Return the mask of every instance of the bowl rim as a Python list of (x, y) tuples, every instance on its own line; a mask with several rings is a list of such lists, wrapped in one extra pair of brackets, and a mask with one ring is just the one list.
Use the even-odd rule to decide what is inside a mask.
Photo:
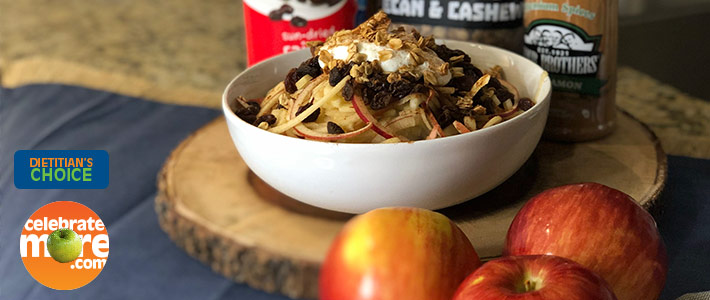
[(511, 119), (487, 128), (478, 129), (468, 133), (449, 136), (428, 140), (420, 140), (407, 142), (393, 143), (354, 143), (332, 142), (317, 141), (291, 137), (286, 135), (274, 133), (261, 129), (246, 122), (237, 116), (235, 112), (230, 109), (228, 96), (231, 89), (239, 79), (252, 69), (262, 65), (270, 64), (283, 56), (290, 55), (300, 52), (310, 51), (308, 49), (304, 49), (282, 54), (269, 58), (249, 67), (234, 77), (226, 87), (222, 95), (222, 109), (228, 123), (233, 123), (234, 125), (269, 134), (272, 138), (281, 139), (286, 142), (329, 145), (323, 147), (346, 147), (350, 148), (371, 147), (374, 145), (379, 145), (373, 147), (398, 147), (401, 145), (433, 145), (437, 143), (443, 143), (456, 141), (486, 134), (493, 134), (522, 121), (525, 115), (530, 115), (538, 112), (551, 101), (551, 95), (552, 89), (550, 75), (540, 66), (532, 61), (521, 55), (505, 49), (490, 45), (472, 42), (444, 39), (437, 39), (441, 44), (456, 43), (468, 44), (486, 51), (497, 51), (502, 52), (507, 56), (511, 56), (521, 58), (534, 66), (543, 72), (541, 76), (542, 84), (538, 86), (538, 90), (547, 91), (547, 94), (540, 94), (540, 102), (536, 103), (532, 108)]

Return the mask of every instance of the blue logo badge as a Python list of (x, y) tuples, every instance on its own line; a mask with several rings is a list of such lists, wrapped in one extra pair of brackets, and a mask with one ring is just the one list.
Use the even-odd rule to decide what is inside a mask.
[(17, 189), (105, 189), (109, 183), (109, 154), (103, 150), (18, 150), (14, 156), (14, 182)]

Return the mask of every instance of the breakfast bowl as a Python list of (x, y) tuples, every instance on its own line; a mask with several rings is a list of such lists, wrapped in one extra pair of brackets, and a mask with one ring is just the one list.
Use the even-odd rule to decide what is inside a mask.
[(508, 82), (515, 86), (521, 95), (532, 99), (536, 104), (519, 115), (497, 125), (462, 134), (434, 139), (409, 142), (369, 144), (327, 142), (307, 140), (274, 133), (259, 128), (239, 118), (233, 111), (236, 99), (241, 96), (247, 99), (261, 98), (301, 62), (311, 57), (310, 52), (306, 49), (277, 56), (252, 66), (234, 78), (225, 89), (222, 99), (222, 106), (230, 134), (236, 148), (248, 167), (267, 184), (286, 195), (310, 205), (339, 212), (362, 213), (379, 207), (406, 206), (433, 209), (440, 209), (470, 200), (496, 187), (516, 172), (531, 155), (539, 141), (548, 115), (551, 87), (550, 81), (543, 69), (524, 57), (496, 47), (460, 41), (441, 40), (436, 42), (454, 49), (460, 49), (470, 56), (473, 64), (484, 70), (500, 65)]

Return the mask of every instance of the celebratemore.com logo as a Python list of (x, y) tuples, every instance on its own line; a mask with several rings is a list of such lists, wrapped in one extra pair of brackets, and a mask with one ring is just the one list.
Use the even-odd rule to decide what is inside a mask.
[(20, 255), (25, 267), (32, 277), (40, 283), (50, 288), (61, 290), (70, 290), (82, 287), (97, 277), (106, 264), (109, 252), (109, 237), (105, 226), (97, 214), (82, 204), (70, 201), (57, 201), (43, 206), (33, 213), (24, 225), (20, 239)]
[(109, 182), (109, 154), (103, 150), (18, 150), (14, 156), (14, 182), (17, 189), (103, 189), (107, 187)]

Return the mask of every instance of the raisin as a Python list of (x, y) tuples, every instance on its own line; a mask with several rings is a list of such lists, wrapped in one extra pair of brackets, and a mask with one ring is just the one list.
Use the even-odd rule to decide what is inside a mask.
[(374, 97), (376, 93), (372, 88), (366, 87), (362, 89), (363, 95), (363, 100), (364, 104), (369, 106), (373, 101)]
[(480, 77), (484, 74), (483, 73), (481, 70), (469, 63), (467, 63), (463, 65), (465, 75), (466, 74), (472, 74), (476, 76), (476, 77)]
[(514, 95), (504, 88), (499, 88), (501, 89), (496, 89), (495, 92), (496, 97), (502, 102), (503, 102), (509, 99), (512, 101), (513, 101), (514, 97)]
[(254, 114), (254, 115), (258, 113), (260, 109), (260, 105), (258, 102), (254, 101), (248, 101), (246, 107), (244, 107), (237, 112), (239, 115), (240, 111), (242, 114)]
[(502, 86), (498, 80), (498, 79), (494, 77), (490, 77), (490, 79), (486, 87), (491, 87), (495, 89), (503, 88), (502, 87)]
[(507, 100), (508, 99), (513, 99), (514, 95), (510, 92), (503, 86), (501, 84), (496, 78), (491, 78), (487, 86), (488, 87), (493, 87), (494, 89), (494, 93), (499, 100), (499, 101), (503, 102)]
[(248, 101), (246, 107), (242, 107), (236, 110), (235, 113), (238, 117), (245, 121), (245, 122), (252, 123), (256, 120), (256, 116), (260, 110), (260, 104), (254, 101)]
[(389, 82), (387, 82), (387, 77), (388, 76), (383, 73), (378, 73), (370, 79), (374, 79), (374, 86), (375, 90), (379, 92), (386, 91), (389, 84)]
[(436, 118), (438, 122), (442, 129), (452, 124), (454, 120), (462, 119), (462, 116), (457, 107), (448, 105), (442, 107), (442, 111)]
[(307, 25), (307, 20), (301, 17), (295, 16), (291, 19), (291, 24), (296, 27), (303, 27)]
[(519, 101), (519, 102), (518, 106), (521, 110), (526, 111), (534, 106), (534, 102), (531, 99), (527, 98), (521, 98)]
[(463, 70), (464, 76), (451, 79), (447, 86), (453, 87), (458, 91), (465, 93), (469, 91), (475, 82), (482, 76), (482, 72), (477, 68), (470, 64), (463, 64)]
[(370, 75), (367, 82), (364, 85), (362, 90), (363, 94), (363, 100), (365, 104), (376, 110), (383, 108), (389, 104), (393, 99), (390, 89), (390, 85), (387, 80), (387, 75), (381, 72), (377, 72)]
[(313, 113), (303, 120), (303, 122), (314, 122), (318, 119), (321, 109), (319, 108), (317, 108)]
[(291, 93), (291, 94), (296, 92), (297, 91), (296, 82), (300, 79), (297, 75), (297, 68), (292, 68), (288, 73), (284, 81), (284, 85), (286, 92)]
[(389, 83), (387, 81), (387, 77), (385, 74), (381, 73), (375, 73), (370, 76), (368, 84), (369, 88), (370, 87), (376, 92), (386, 91)]
[(275, 116), (272, 114), (266, 114), (256, 119), (252, 124), (256, 126), (257, 126), (263, 122), (267, 122), (269, 125), (273, 125), (277, 120)]
[(319, 61), (319, 56), (314, 56), (307, 60), (302, 63), (297, 69), (296, 73), (299, 79), (305, 75), (309, 75), (313, 78), (315, 78), (322, 74), (322, 70), (319, 64), (318, 59)]
[(327, 124), (327, 130), (329, 134), (342, 134), (346, 132), (340, 127), (340, 126), (333, 122), (330, 122), (330, 120)]
[(346, 101), (350, 101), (352, 98), (354, 94), (354, 87), (353, 80), (349, 80), (344, 86), (342, 90), (341, 89), (341, 94)]
[(454, 87), (456, 91), (458, 91), (465, 94), (468, 90), (469, 91), (477, 79), (477, 78), (470, 76), (466, 76), (465, 74), (464, 76), (451, 79), (447, 86)]
[(392, 102), (393, 98), (391, 94), (386, 91), (382, 91), (375, 94), (375, 95), (372, 102), (370, 106), (373, 110), (377, 110), (385, 108), (388, 105)]
[(437, 56), (443, 60), (443, 61), (448, 62), (451, 57), (460, 56), (460, 55), (464, 55), (463, 62), (470, 62), (470, 57), (463, 52), (463, 51), (456, 49), (456, 50), (448, 48), (446, 45), (437, 45), (432, 48), (432, 49), (437, 55)]
[(294, 9), (290, 5), (286, 4), (285, 4), (280, 7), (279, 12), (289, 14), (293, 13)]
[(273, 21), (278, 21), (282, 20), (282, 12), (281, 12), (278, 10), (272, 10), (269, 14), (269, 19), (271, 19)]
[[(319, 116), (320, 112), (320, 108), (317, 108), (314, 112), (303, 120), (304, 123), (316, 121)], [(296, 113), (297, 116), (307, 109), (313, 105), (310, 103), (307, 104), (299, 108)]]
[(300, 64), (298, 68), (294, 68), (290, 70), (286, 77), (284, 81), (285, 89), (288, 93), (293, 93), (297, 91), (296, 82), (301, 79), (305, 75), (309, 75), (314, 79), (322, 74), (322, 70), (319, 65), (318, 60), (319, 56), (314, 56)]
[(415, 85), (412, 91), (414, 93), (421, 93), (427, 95), (429, 94), (429, 88), (422, 84), (415, 84)]
[(492, 98), (487, 96), (483, 97), (484, 92), (479, 94), (477, 94), (474, 98), (474, 102), (483, 106), (487, 111), (491, 112), (495, 112), (497, 108), (499, 110), (501, 106), (495, 104)]
[(331, 69), (329, 75), (329, 83), (332, 87), (338, 84), (349, 72), (349, 69), (347, 74), (344, 69), (345, 68), (336, 68), (338, 67)]
[(395, 98), (400, 99), (410, 94), (414, 88), (414, 84), (406, 80), (400, 80), (392, 83), (389, 88)]

